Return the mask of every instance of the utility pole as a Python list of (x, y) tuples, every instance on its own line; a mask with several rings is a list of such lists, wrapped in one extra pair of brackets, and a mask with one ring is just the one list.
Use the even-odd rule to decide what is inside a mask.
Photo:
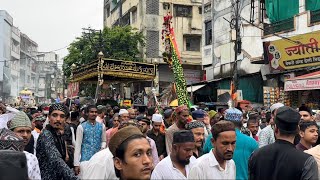
[(238, 64), (238, 54), (242, 53), (241, 52), (241, 44), (242, 44), (240, 36), (240, 30), (239, 23), (240, 17), (239, 19), (240, 0), (236, 0), (235, 5), (235, 17), (231, 20), (230, 25), (232, 29), (235, 29), (235, 34), (236, 36), (234, 48), (235, 57), (234, 59), (233, 74), (231, 90), (231, 93), (232, 107), (236, 107), (237, 97), (237, 92), (239, 83)]
[[(104, 49), (104, 41), (103, 37), (102, 32), (101, 30), (97, 30), (89, 28), (83, 28), (83, 30), (88, 31), (89, 31), (89, 33), (83, 32), (85, 38), (87, 34), (87, 37), (91, 43), (94, 48), (95, 46), (95, 55), (96, 53), (99, 59), (98, 66), (98, 78), (95, 93), (95, 102), (96, 104), (99, 98), (99, 95), (98, 95), (101, 89), (101, 87), (100, 87), (103, 83), (103, 74), (100, 74), (99, 72), (101, 67), (103, 63), (103, 61), (104, 53), (103, 55)], [(97, 33), (98, 33), (98, 44), (94, 42), (94, 39)], [(93, 39), (91, 38), (91, 34), (93, 34)]]

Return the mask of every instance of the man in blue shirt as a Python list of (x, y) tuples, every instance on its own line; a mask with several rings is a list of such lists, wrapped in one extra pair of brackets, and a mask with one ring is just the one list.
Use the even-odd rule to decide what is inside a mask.
[[(225, 120), (233, 122), (236, 128), (236, 147), (234, 152), (233, 159), (236, 165), (236, 179), (248, 179), (248, 161), (252, 152), (257, 149), (258, 149), (258, 144), (253, 138), (241, 133), (240, 129), (242, 126), (242, 112), (239, 110), (235, 108), (228, 108), (230, 109), (226, 110)], [(211, 142), (212, 135), (210, 135), (206, 140), (205, 145), (203, 150), (205, 154), (206, 153), (207, 153), (213, 148)]]

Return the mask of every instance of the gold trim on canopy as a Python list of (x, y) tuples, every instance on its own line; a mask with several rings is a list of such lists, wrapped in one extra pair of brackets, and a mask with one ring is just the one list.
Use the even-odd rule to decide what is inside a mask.
[(129, 61), (116, 60), (112, 59), (101, 58), (101, 61), (97, 60), (79, 67), (72, 70), (72, 81), (75, 82), (82, 81), (86, 81), (99, 76), (99, 74), (104, 74), (103, 79), (108, 79), (108, 77), (114, 77), (130, 79), (145, 80), (153, 80), (156, 75), (156, 66), (153, 64), (137, 62)]

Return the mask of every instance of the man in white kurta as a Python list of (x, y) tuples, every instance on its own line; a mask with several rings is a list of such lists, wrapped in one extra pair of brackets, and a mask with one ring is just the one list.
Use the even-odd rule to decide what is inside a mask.
[(163, 180), (170, 179), (187, 179), (188, 177), (189, 172), (193, 165), (196, 159), (192, 156), (194, 147), (195, 147), (194, 135), (193, 135), (192, 131), (188, 130), (179, 130), (181, 131), (174, 132), (173, 137), (172, 148), (172, 152), (168, 156), (158, 163), (152, 173), (151, 178), (152, 180), (156, 180), (163, 179)]
[[(167, 157), (160, 161), (157, 165), (152, 173), (151, 180), (157, 180), (164, 179), (162, 180), (169, 179), (187, 179), (187, 177), (185, 177), (177, 168), (176, 169), (172, 163), (170, 156), (167, 156)], [(189, 174), (190, 171), (192, 166), (195, 164), (196, 160), (196, 159), (193, 155), (190, 159), (190, 163), (189, 164), (185, 166), (186, 174)]]
[(210, 151), (209, 153), (204, 155), (197, 159), (195, 164), (190, 171), (189, 176), (188, 174), (188, 179), (204, 179), (202, 180), (211, 179), (215, 179), (219, 180), (224, 179), (233, 180), (231, 179), (236, 179), (236, 168), (235, 164), (233, 160), (233, 153), (235, 148), (236, 138), (235, 127), (232, 122), (222, 120), (212, 126), (212, 137), (211, 141), (215, 148)]
[(226, 165), (225, 169), (221, 168), (212, 151), (212, 149), (210, 152), (204, 155), (197, 159), (189, 174), (188, 179), (235, 179), (236, 175), (236, 169), (234, 161), (232, 159), (226, 161)]

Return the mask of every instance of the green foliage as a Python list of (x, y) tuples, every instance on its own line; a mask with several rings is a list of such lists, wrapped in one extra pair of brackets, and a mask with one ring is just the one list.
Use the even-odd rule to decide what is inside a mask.
[(138, 55), (140, 54), (139, 47), (145, 46), (145, 39), (142, 32), (137, 32), (137, 30), (129, 26), (117, 26), (110, 28), (104, 28), (102, 35), (102, 42), (99, 37), (100, 32), (93, 32), (89, 34), (85, 34), (80, 37), (76, 38), (74, 42), (71, 43), (68, 49), (69, 53), (64, 59), (63, 72), (69, 80), (71, 73), (71, 66), (73, 63), (79, 66), (88, 63), (97, 59), (97, 56), (101, 49), (104, 54), (104, 57), (108, 58), (124, 60), (133, 61), (143, 61)]

